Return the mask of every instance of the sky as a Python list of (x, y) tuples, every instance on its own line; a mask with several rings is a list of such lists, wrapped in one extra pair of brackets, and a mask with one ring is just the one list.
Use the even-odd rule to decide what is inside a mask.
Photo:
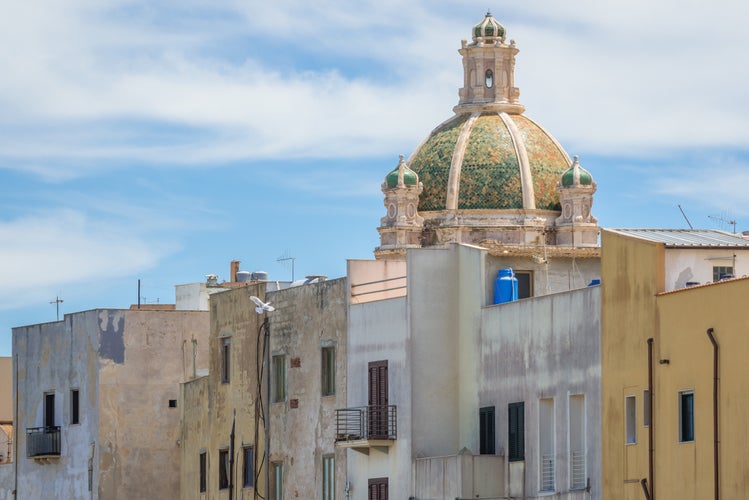
[(174, 303), (174, 285), (202, 281), (211, 273), (228, 280), (230, 260), (241, 260), (243, 270), (268, 272), (271, 279), (291, 280), (293, 257), (295, 278), (313, 274), (344, 277), (347, 259), (369, 259), (378, 243), (377, 225), (385, 210), (380, 185), (385, 175), (437, 125), (451, 116), (463, 78), (458, 47), (489, 8), (517, 44), (516, 81), (527, 115), (543, 125), (594, 177), (598, 186), (593, 211), (602, 227), (688, 228), (680, 206), (694, 227), (730, 230), (749, 230), (749, 101), (748, 29), (749, 3), (740, 1), (632, 0), (625, 2), (535, 0), (513, 1), (378, 1), (136, 0), (33, 0), (0, 4), (0, 273), (0, 356), (11, 356), (11, 327), (55, 321), (57, 296), (61, 314), (103, 307), (126, 308), (137, 301), (138, 279), (144, 303)]

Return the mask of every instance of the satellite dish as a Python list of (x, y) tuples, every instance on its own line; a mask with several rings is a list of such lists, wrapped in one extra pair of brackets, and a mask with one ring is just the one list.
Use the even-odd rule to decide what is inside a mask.
[(250, 300), (258, 306), (255, 309), (258, 314), (262, 314), (264, 311), (271, 312), (275, 310), (275, 308), (269, 304), (271, 302), (265, 303), (255, 296), (249, 296)]

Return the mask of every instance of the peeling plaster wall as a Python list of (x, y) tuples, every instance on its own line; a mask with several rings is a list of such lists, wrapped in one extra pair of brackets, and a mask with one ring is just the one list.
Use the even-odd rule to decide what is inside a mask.
[(169, 400), (179, 401), (180, 384), (193, 376), (193, 338), (197, 341), (196, 369), (206, 369), (208, 361), (208, 312), (129, 310), (99, 310), (96, 319), (100, 333), (99, 353), (100, 425), (98, 459), (100, 473), (98, 491), (101, 498), (175, 498), (179, 491), (180, 431), (180, 409), (169, 407)]
[(713, 266), (733, 267), (735, 262), (734, 276), (739, 277), (749, 275), (749, 251), (730, 248), (722, 248), (705, 250), (697, 249), (690, 249), (666, 248), (665, 255), (665, 291), (687, 287), (687, 282), (703, 284), (713, 282)]
[[(18, 455), (16, 463), (18, 468), (18, 498), (88, 498), (88, 463), (91, 442), (97, 442), (99, 425), (98, 400), (99, 381), (97, 356), (99, 335), (96, 310), (66, 315), (64, 321), (13, 328), (13, 352), (18, 355), (18, 420), (17, 429)], [(46, 464), (26, 458), (26, 432), (28, 428), (44, 426), (44, 399), (47, 392), (55, 393), (55, 424), (61, 427), (61, 457)], [(80, 424), (70, 424), (70, 389), (80, 390)]]
[[(232, 425), (235, 421), (234, 499), (253, 498), (253, 488), (242, 488), (242, 445), (254, 446), (256, 459), (263, 458), (263, 433), (262, 422), (255, 426), (256, 399), (258, 386), (258, 361), (263, 362), (257, 355), (258, 333), (264, 317), (255, 313), (255, 306), (249, 299), (250, 294), (264, 299), (265, 284), (257, 284), (211, 294), (210, 307), (209, 371), (207, 376), (185, 383), (182, 390), (183, 396), (184, 419), (182, 425), (181, 475), (180, 497), (184, 499), (210, 498), (218, 500), (229, 499), (229, 489), (219, 489), (219, 449), (230, 449)], [(230, 379), (228, 383), (222, 383), (222, 343), (225, 338), (230, 339)], [(205, 450), (207, 457), (207, 492), (201, 496), (199, 489), (199, 457), (201, 450)], [(255, 485), (261, 494), (265, 495), (264, 471), (257, 460), (255, 469), (260, 478)], [(175, 498), (175, 494), (164, 498)]]
[[(346, 297), (348, 290), (346, 277), (272, 292), (268, 297), (277, 309), (270, 314), (271, 354), (286, 354), (287, 372), (287, 398), (284, 402), (271, 403), (271, 462), (284, 462), (284, 493), (287, 498), (322, 499), (322, 488), (323, 455), (334, 455), (336, 467), (336, 498), (345, 498), (345, 451), (335, 447), (336, 422), (336, 409), (346, 407), (347, 314)], [(335, 347), (335, 395), (322, 396), (322, 346)]]
[(507, 454), (508, 418), (508, 404), (524, 401), (525, 419), (525, 494), (534, 497), (539, 493), (539, 398), (554, 398), (554, 412), (555, 488), (561, 498), (572, 498), (580, 493), (570, 493), (569, 452), (569, 395), (583, 394), (585, 398), (587, 472), (591, 482), (590, 498), (601, 498), (600, 371), (600, 286), (593, 286), (577, 290), (487, 307), (482, 310), (479, 404), (474, 411), (478, 422), (478, 407), (494, 406), (496, 414), (496, 448), (498, 454)]

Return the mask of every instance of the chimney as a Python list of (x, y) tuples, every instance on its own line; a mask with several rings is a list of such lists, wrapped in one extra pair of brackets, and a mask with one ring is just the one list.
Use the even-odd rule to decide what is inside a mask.
[(236, 260), (232, 260), (231, 262), (230, 275), (230, 283), (231, 281), (233, 283), (237, 281), (237, 274), (240, 268), (240, 261)]

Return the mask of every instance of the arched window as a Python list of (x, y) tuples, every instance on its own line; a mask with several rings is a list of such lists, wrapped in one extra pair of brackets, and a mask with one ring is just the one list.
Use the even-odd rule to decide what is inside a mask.
[(493, 74), (492, 70), (488, 69), (487, 68), (485, 75), (485, 83), (487, 88), (492, 88), (493, 86)]

